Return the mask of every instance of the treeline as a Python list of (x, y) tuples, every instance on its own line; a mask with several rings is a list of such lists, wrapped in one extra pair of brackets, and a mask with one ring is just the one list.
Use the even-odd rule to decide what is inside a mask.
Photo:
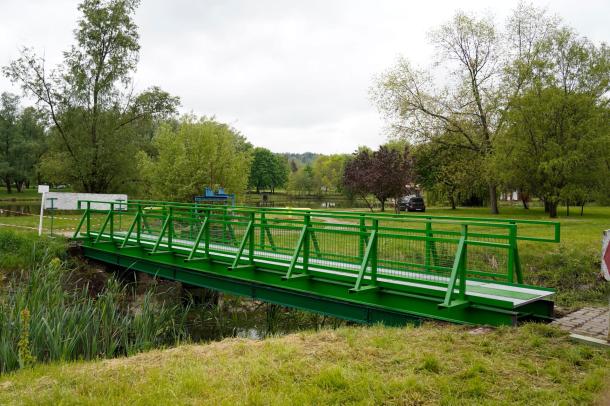
[(607, 102), (610, 88), (610, 51), (606, 44), (594, 44), (545, 12), (521, 3), (503, 27), (491, 20), (461, 13), (431, 33), (432, 44), (438, 52), (431, 68), (417, 68), (404, 59), (376, 79), (371, 95), (395, 133), (392, 141), (374, 151), (363, 147), (349, 155), (279, 154), (251, 145), (239, 131), (210, 117), (177, 116), (180, 99), (155, 86), (136, 94), (132, 89), (140, 45), (137, 28), (133, 20), (138, 0), (85, 0), (78, 6), (81, 13), (74, 42), (59, 66), (52, 70), (31, 49), (23, 48), (21, 56), (2, 69), (3, 74), (21, 87), (25, 96), (37, 101), (36, 107), (20, 108), (18, 97), (4, 92), (0, 102), (0, 177), (10, 192), (38, 182), (70, 185), (73, 189), (89, 192), (122, 192), (159, 199), (190, 200), (206, 186), (222, 186), (229, 192), (285, 190), (299, 194), (343, 193), (370, 201), (374, 197), (384, 206), (386, 201), (423, 189), (428, 197), (455, 207), (461, 204), (488, 204), (494, 214), (498, 212), (498, 194), (517, 192), (526, 209), (530, 199), (541, 199), (551, 216), (556, 216), (559, 203), (582, 206), (589, 201), (610, 201), (610, 109)]
[(422, 144), (418, 173), (422, 185), (445, 195), (454, 203), (457, 197), (478, 189), (486, 189), (486, 200), (494, 214), (498, 212), (498, 192), (517, 190), (525, 203), (531, 196), (541, 199), (552, 217), (556, 216), (559, 202), (581, 205), (592, 199), (607, 201), (610, 188), (610, 112), (608, 104), (610, 76), (610, 50), (606, 44), (597, 45), (565, 25), (560, 19), (532, 6), (520, 3), (503, 27), (490, 18), (481, 18), (459, 12), (448, 22), (432, 32), (430, 36), (436, 55), (430, 68), (418, 68), (404, 58), (379, 77), (372, 96), (398, 137)]

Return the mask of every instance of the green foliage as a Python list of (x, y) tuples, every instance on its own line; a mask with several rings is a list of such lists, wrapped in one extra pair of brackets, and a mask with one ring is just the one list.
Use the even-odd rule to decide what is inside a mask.
[[(373, 92), (373, 97), (401, 137), (435, 143), (431, 148), (438, 153), (438, 164), (425, 166), (435, 169), (429, 174), (424, 167), (418, 171), (421, 180), (453, 200), (459, 186), (475, 177), (478, 184), (487, 184), (492, 213), (497, 213), (496, 194), (499, 185), (509, 190), (518, 190), (525, 196), (531, 193), (543, 199), (550, 205), (551, 215), (556, 217), (556, 205), (562, 199), (580, 205), (595, 195), (603, 199), (596, 191), (608, 189), (607, 176), (599, 175), (610, 171), (608, 160), (600, 157), (609, 157), (607, 92), (610, 88), (610, 51), (605, 44), (596, 46), (562, 25), (560, 20), (530, 5), (521, 4), (516, 7), (504, 30), (499, 30), (492, 19), (473, 16), (458, 12), (450, 21), (433, 31), (430, 39), (437, 50), (435, 63), (426, 70), (416, 69), (404, 58), (382, 76)], [(463, 154), (473, 163), (472, 167), (464, 166), (456, 154)], [(456, 80), (438, 82), (434, 79), (449, 74)]]
[[(361, 149), (357, 151), (347, 160), (343, 174), (343, 185), (348, 192), (354, 195), (358, 195), (366, 200), (366, 195), (373, 194), (381, 204), (381, 210), (385, 211), (385, 202), (390, 198), (398, 198), (407, 192), (408, 185), (413, 184), (413, 161), (408, 144), (405, 144), (399, 149), (392, 145), (381, 145), (377, 151), (372, 152), (367, 149)], [(368, 206), (372, 209), (372, 204)]]
[(3, 288), (0, 303), (0, 372), (6, 372), (38, 362), (61, 360), (92, 359), (126, 355), (164, 345), (176, 344), (185, 337), (185, 318), (187, 309), (154, 301), (155, 292), (151, 290), (146, 293), (141, 304), (134, 300), (127, 301), (130, 291), (115, 280), (109, 280), (107, 286), (95, 297), (91, 296), (86, 286), (69, 288), (70, 273), (57, 258), (20, 272), (17, 277), (10, 278), (7, 286)]
[(11, 193), (13, 183), (18, 192), (22, 192), (26, 185), (35, 180), (37, 173), (36, 163), (37, 164), (45, 146), (43, 118), (38, 111), (30, 107), (21, 110), (19, 104), (19, 97), (4, 92), (0, 97), (0, 179), (4, 182), (8, 193)]
[(319, 179), (315, 176), (313, 167), (308, 164), (299, 168), (298, 167), (297, 172), (291, 173), (288, 186), (290, 190), (294, 191), (298, 193), (305, 193), (308, 195), (319, 192), (320, 188)]
[(13, 271), (28, 268), (33, 264), (43, 262), (48, 256), (57, 257), (63, 257), (65, 254), (65, 242), (55, 239), (45, 237), (39, 238), (35, 233), (30, 233), (18, 232), (10, 229), (0, 228), (0, 270), (5, 271)]
[(447, 201), (453, 209), (467, 199), (474, 195), (484, 196), (486, 186), (480, 176), (482, 163), (479, 155), (468, 149), (448, 146), (447, 142), (453, 137), (449, 134), (435, 140), (417, 145), (414, 150), (415, 172), (415, 182), (425, 190), (430, 203), (430, 196), (438, 196), (438, 200)]
[(610, 285), (604, 281), (600, 271), (600, 256), (599, 247), (576, 247), (563, 243), (560, 247), (546, 252), (542, 255), (525, 254), (521, 261), (528, 265), (524, 273), (525, 283), (540, 286), (551, 286), (557, 290), (556, 301), (558, 306), (572, 309), (592, 303), (605, 303), (610, 292)]
[(190, 116), (184, 116), (176, 126), (163, 124), (153, 139), (154, 154), (150, 156), (142, 151), (138, 155), (138, 166), (143, 178), (143, 189), (141, 193), (150, 197), (159, 199), (183, 201), (191, 201), (195, 195), (201, 194), (204, 187), (224, 187), (228, 193), (241, 193), (246, 189), (248, 172), (251, 159), (251, 148), (243, 136), (227, 125), (205, 117), (200, 119)]
[(288, 180), (288, 173), (289, 171), (287, 158), (280, 154), (275, 154), (266, 148), (256, 147), (253, 152), (253, 157), (249, 177), (249, 186), (256, 188), (257, 193), (265, 189), (269, 188), (273, 194), (276, 188), (285, 186)]
[(321, 187), (327, 192), (333, 192), (341, 191), (343, 184), (342, 185), (344, 167), (348, 156), (341, 154), (334, 154), (332, 155), (323, 155), (317, 158), (313, 163), (313, 173)]
[(53, 125), (49, 147), (42, 160), (41, 171), (46, 179), (56, 183), (65, 182), (87, 192), (101, 192), (126, 190), (136, 181), (134, 156), (142, 147), (142, 136), (138, 132), (145, 121), (151, 127), (155, 120), (165, 118), (175, 112), (180, 100), (154, 86), (138, 94), (132, 94), (132, 80), (130, 75), (136, 68), (140, 46), (137, 28), (132, 18), (140, 1), (134, 0), (85, 0), (78, 6), (81, 14), (75, 34), (75, 43), (64, 55), (64, 62), (49, 74), (44, 59), (35, 55), (30, 49), (23, 49), (21, 56), (3, 69), (4, 74), (14, 82), (20, 84), (25, 94), (36, 98), (49, 116)]
[(507, 115), (509, 126), (498, 142), (496, 164), (503, 176), (505, 184), (531, 193), (543, 199), (549, 205), (551, 218), (557, 216), (557, 204), (562, 200), (581, 205), (588, 201), (607, 185), (610, 150), (610, 111), (607, 106), (606, 94), (610, 87), (610, 52), (605, 45), (596, 47), (586, 39), (579, 38), (569, 29), (559, 29), (547, 41), (536, 44), (541, 48), (534, 77), (524, 93), (512, 99), (511, 108)]

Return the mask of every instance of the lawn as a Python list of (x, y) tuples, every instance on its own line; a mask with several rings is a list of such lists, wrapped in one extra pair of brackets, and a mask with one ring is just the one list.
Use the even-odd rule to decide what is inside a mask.
[(7, 404), (247, 404), (421, 404), (599, 404), (610, 378), (610, 351), (572, 343), (565, 334), (549, 326), (537, 325), (489, 330), (431, 324), (416, 328), (352, 327), (301, 333), (258, 341), (243, 339), (230, 339), (206, 345), (186, 345), (167, 350), (156, 350), (130, 357), (101, 361), (41, 365), (4, 376), (0, 380), (0, 404)]

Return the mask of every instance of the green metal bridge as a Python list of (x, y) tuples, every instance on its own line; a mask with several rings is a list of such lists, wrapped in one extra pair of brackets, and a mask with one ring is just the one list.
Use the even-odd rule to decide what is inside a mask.
[(559, 243), (559, 222), (416, 215), (403, 215), (295, 209), (233, 207), (153, 201), (107, 202), (80, 201), (79, 206), (84, 212), (73, 238), (80, 240), (86, 257), (184, 283), (359, 322), (397, 324), (429, 319), (471, 324), (512, 325), (523, 319), (549, 320), (553, 313), (552, 289), (523, 284), (518, 243)]

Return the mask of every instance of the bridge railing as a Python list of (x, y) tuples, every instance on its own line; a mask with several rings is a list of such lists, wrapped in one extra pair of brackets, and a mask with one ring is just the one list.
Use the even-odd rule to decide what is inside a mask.
[[(372, 217), (376, 218), (393, 219), (398, 219), (402, 222), (412, 220), (443, 220), (502, 223), (505, 224), (518, 224), (518, 229), (517, 240), (528, 241), (558, 243), (560, 242), (560, 223), (552, 221), (543, 220), (521, 219), (514, 219), (498, 217), (478, 217), (435, 215), (406, 213), (401, 214), (395, 213), (374, 213), (363, 211), (334, 211), (330, 215), (328, 210), (304, 208), (276, 207), (264, 207), (255, 209), (258, 211), (268, 213), (302, 213), (306, 212), (322, 216), (331, 216), (335, 218), (356, 219), (362, 216), (366, 218)], [(132, 203), (142, 203), (150, 205), (153, 204), (161, 207), (170, 205), (176, 207), (189, 207), (193, 206), (206, 207), (204, 204), (200, 204), (160, 201), (138, 200), (131, 200)], [(248, 210), (254, 208), (247, 206), (233, 206), (226, 209), (231, 210)]]
[[(488, 281), (511, 284), (523, 282), (517, 240), (542, 241), (558, 241), (560, 237), (546, 239), (528, 236), (519, 237), (518, 228), (523, 222), (516, 220), (420, 216), (398, 216), (373, 213), (355, 213), (286, 209), (263, 209), (160, 202), (132, 201), (127, 203), (107, 202), (105, 207), (100, 207), (99, 202), (80, 201), (79, 206), (85, 211), (74, 237), (91, 239), (95, 243), (112, 243), (121, 248), (137, 245), (146, 248), (151, 254), (170, 253), (185, 256), (187, 260), (214, 260), (228, 263), (232, 269), (263, 267), (281, 272), (286, 280), (312, 277), (329, 279), (352, 284), (351, 292), (388, 288), (409, 291), (440, 287), (444, 306), (458, 306), (467, 301), (466, 288), (469, 282)], [(97, 230), (91, 227), (91, 216), (101, 216), (105, 219)], [(558, 223), (534, 222), (557, 231)], [(122, 222), (117, 229), (117, 216)]]

